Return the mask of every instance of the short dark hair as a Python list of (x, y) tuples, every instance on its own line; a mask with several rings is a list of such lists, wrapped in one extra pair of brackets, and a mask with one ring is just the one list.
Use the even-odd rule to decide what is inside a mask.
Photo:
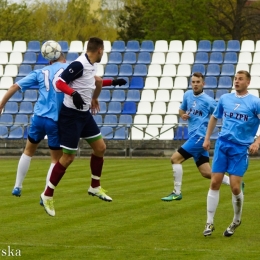
[(249, 72), (245, 70), (240, 70), (235, 73), (237, 74), (244, 74), (247, 78), (247, 79), (251, 80), (251, 76)]
[(204, 77), (202, 73), (200, 72), (195, 72), (191, 75), (195, 77), (202, 78), (204, 81)]
[(103, 40), (97, 37), (92, 37), (90, 38), (89, 38), (87, 46), (87, 52), (94, 52), (98, 50), (100, 48), (104, 48), (104, 45)]

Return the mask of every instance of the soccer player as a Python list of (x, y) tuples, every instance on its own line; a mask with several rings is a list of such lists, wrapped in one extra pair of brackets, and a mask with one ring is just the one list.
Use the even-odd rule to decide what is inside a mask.
[(51, 162), (46, 179), (46, 187), (48, 182), (51, 171), (55, 164), (62, 155), (62, 151), (60, 145), (58, 131), (58, 115), (63, 102), (64, 94), (56, 88), (55, 83), (59, 76), (68, 65), (62, 52), (58, 60), (50, 61), (50, 65), (46, 66), (42, 69), (32, 71), (31, 73), (11, 86), (6, 93), (0, 103), (0, 111), (1, 113), (5, 105), (15, 92), (19, 90), (23, 92), (27, 89), (38, 84), (39, 88), (38, 92), (39, 94), (38, 99), (34, 106), (34, 113), (32, 119), (25, 148), (18, 164), (16, 180), (12, 194), (19, 197), (21, 196), (22, 188), (22, 184), (29, 168), (32, 157), (34, 155), (37, 148), (42, 139), (47, 135), (51, 158)]
[(223, 125), (215, 145), (214, 156), (212, 167), (212, 176), (210, 186), (207, 197), (207, 219), (205, 229), (203, 233), (205, 237), (211, 235), (214, 230), (213, 220), (219, 201), (219, 189), (225, 172), (229, 173), (230, 179), (230, 184), (232, 195), (232, 201), (234, 213), (233, 221), (223, 233), (224, 236), (229, 237), (233, 235), (236, 229), (241, 223), (241, 219), (244, 197), (241, 188), (242, 179), (248, 167), (248, 153), (254, 154), (258, 151), (260, 142), (260, 137), (254, 140), (260, 121), (260, 99), (248, 93), (247, 89), (250, 83), (251, 77), (247, 71), (242, 70), (237, 72), (234, 78), (234, 84), (236, 92), (222, 95), (214, 112), (210, 119), (203, 146), (206, 150), (210, 149), (210, 137), (216, 124), (218, 118), (223, 118)]
[[(182, 103), (179, 110), (179, 115), (183, 120), (188, 122), (188, 127), (189, 139), (172, 155), (171, 160), (173, 172), (174, 184), (174, 189), (172, 193), (160, 199), (167, 202), (175, 200), (181, 200), (182, 196), (181, 189), (183, 172), (182, 163), (186, 160), (192, 157), (202, 176), (209, 179), (211, 178), (211, 168), (209, 162), (209, 153), (203, 149), (202, 145), (204, 140), (205, 135), (210, 115), (212, 114), (216, 106), (216, 101), (212, 98), (203, 92), (204, 82), (204, 78), (202, 74), (198, 72), (193, 73), (191, 81), (192, 89), (185, 92)], [(228, 185), (229, 183), (229, 177), (225, 175), (222, 182)]]
[[(53, 204), (53, 196), (55, 187), (57, 186), (69, 166), (74, 160), (80, 138), (84, 138), (93, 149), (90, 162), (91, 174), (91, 184), (88, 190), (89, 195), (96, 196), (105, 201), (111, 202), (112, 198), (107, 195), (105, 190), (101, 187), (100, 182), (106, 146), (99, 129), (90, 112), (90, 110), (94, 113), (99, 111), (99, 106), (98, 97), (102, 88), (102, 78), (95, 77), (97, 69), (97, 63), (101, 61), (104, 49), (103, 40), (96, 37), (91, 37), (88, 42), (86, 53), (82, 55), (72, 62), (62, 74), (56, 84), (57, 88), (65, 93), (64, 101), (61, 110), (59, 120), (59, 125), (61, 144), (63, 151), (63, 155), (55, 165), (51, 174), (47, 189), (41, 195), (44, 207), (47, 213), (51, 216), (55, 216), (55, 212)], [(104, 80), (103, 85), (123, 85), (127, 82), (123, 79), (115, 80)]]

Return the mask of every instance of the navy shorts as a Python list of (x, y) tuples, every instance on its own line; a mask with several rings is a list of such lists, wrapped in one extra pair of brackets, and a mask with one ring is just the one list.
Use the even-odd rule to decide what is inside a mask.
[(59, 117), (58, 126), (59, 124), (60, 142), (60, 147), (70, 150), (78, 150), (78, 143), (81, 137), (87, 141), (91, 139), (100, 139), (101, 137), (100, 129), (98, 127), (92, 115), (89, 110), (87, 111), (80, 111), (70, 108), (63, 105), (62, 106)]

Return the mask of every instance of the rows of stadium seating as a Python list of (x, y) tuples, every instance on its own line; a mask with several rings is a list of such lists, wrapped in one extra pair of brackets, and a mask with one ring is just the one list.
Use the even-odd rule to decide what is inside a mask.
[[(123, 77), (128, 83), (124, 86), (111, 86), (103, 89), (99, 98), (101, 110), (99, 114), (94, 117), (101, 129), (102, 134), (108, 139), (122, 139), (129, 138), (129, 129), (126, 125), (133, 125), (131, 133), (133, 139), (153, 139), (170, 140), (174, 139), (178, 140), (187, 139), (187, 128), (177, 115), (185, 91), (190, 88), (190, 77), (193, 72), (200, 71), (205, 77), (205, 92), (218, 101), (221, 95), (232, 91), (232, 83), (235, 72), (242, 69), (249, 71), (253, 77), (248, 91), (259, 97), (260, 79), (260, 41), (255, 42), (250, 40), (240, 42), (235, 40), (228, 41), (218, 40), (211, 42), (207, 40), (196, 41), (190, 40), (183, 42), (176, 40), (169, 42), (162, 40), (154, 41), (145, 40), (140, 43), (136, 41), (113, 41), (104, 41), (104, 55), (98, 67), (98, 75), (104, 78), (112, 78)], [(0, 41), (0, 99), (13, 83), (27, 75), (33, 70), (43, 67), (49, 62), (40, 55), (41, 43), (37, 41), (31, 41), (27, 43), (23, 41)], [(10, 128), (14, 125), (22, 123), (20, 116), (24, 116), (25, 126), (29, 122), (33, 106), (37, 98), (37, 85), (24, 93), (18, 92), (10, 100), (6, 106), (3, 114), (0, 118), (0, 124)], [(87, 42), (77, 41), (59, 41), (68, 63), (86, 51)], [(170, 127), (175, 124), (180, 124), (176, 130)], [(214, 133), (218, 133), (218, 127)]]

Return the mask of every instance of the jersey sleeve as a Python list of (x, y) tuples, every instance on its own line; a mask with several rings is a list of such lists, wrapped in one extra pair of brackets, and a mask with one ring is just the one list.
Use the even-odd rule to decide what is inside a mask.
[(224, 98), (220, 97), (219, 101), (212, 115), (216, 118), (222, 118), (223, 116), (224, 111), (223, 106), (223, 99)]
[(72, 81), (82, 76), (83, 72), (83, 67), (82, 63), (78, 61), (74, 61), (64, 70), (60, 77), (62, 80), (68, 84)]
[(42, 72), (37, 71), (34, 71), (30, 72), (28, 75), (15, 83), (21, 88), (22, 92), (23, 92), (27, 89), (33, 86), (38, 85), (37, 74)]

